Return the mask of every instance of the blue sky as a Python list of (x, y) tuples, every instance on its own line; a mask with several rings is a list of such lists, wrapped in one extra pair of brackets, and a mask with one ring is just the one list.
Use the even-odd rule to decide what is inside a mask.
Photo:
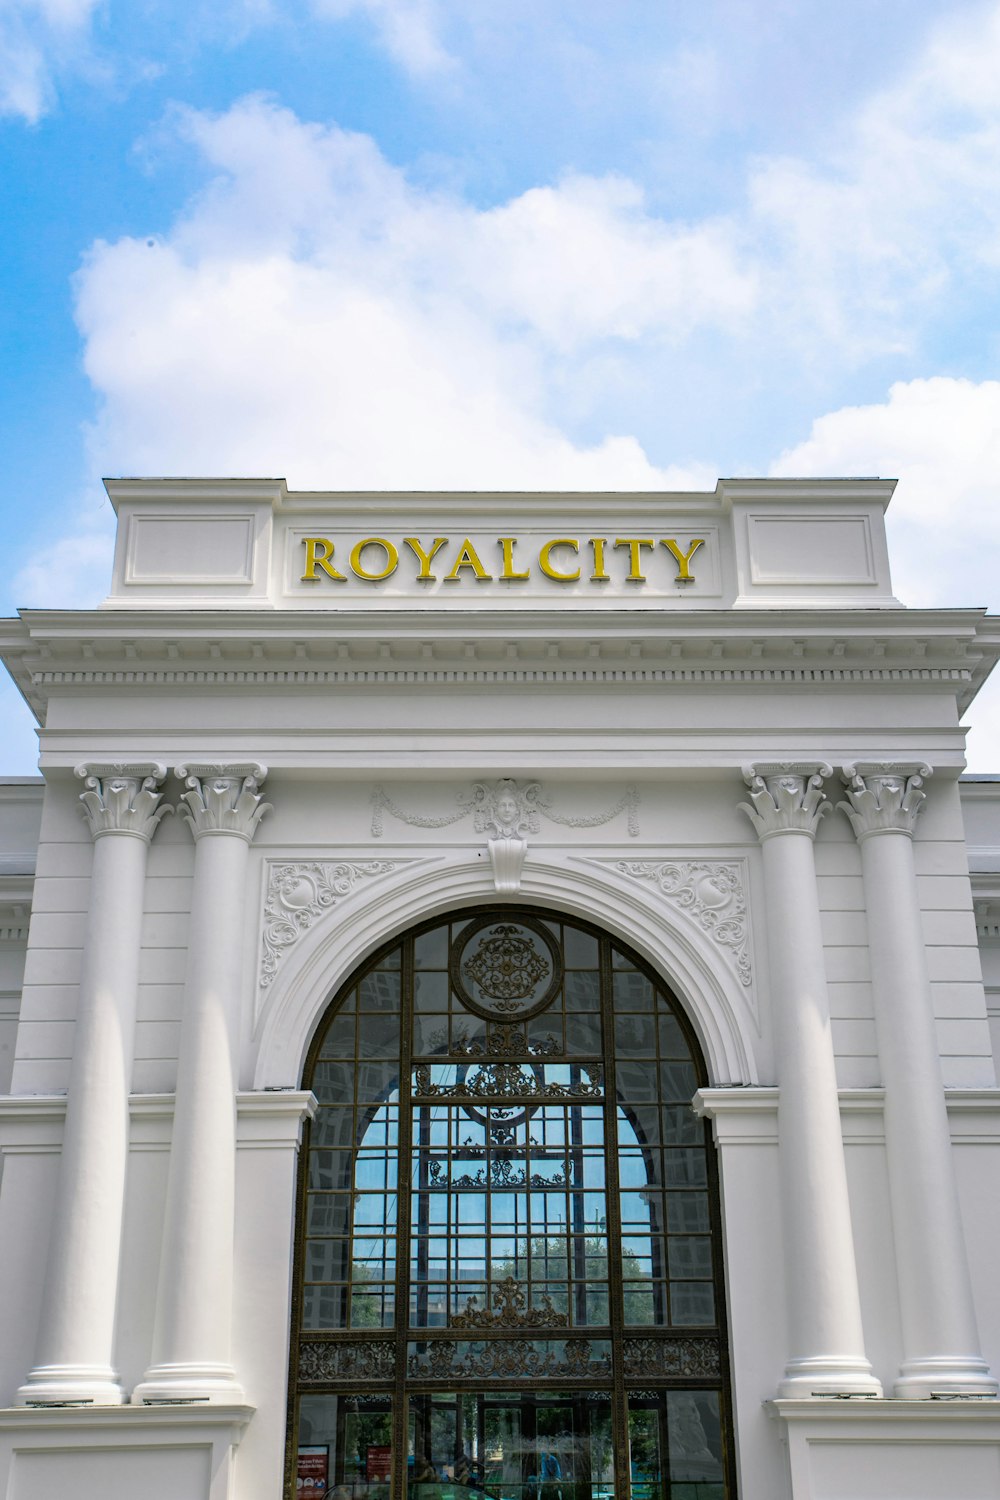
[[(889, 521), (897, 593), (909, 604), (1000, 604), (1000, 2), (990, 0), (410, 0), (223, 0), (205, 7), (151, 0), (0, 0), (0, 179), (3, 191), (0, 432), (5, 466), (3, 606), (95, 604), (107, 589), (112, 521), (99, 482), (102, 473), (284, 473), (294, 487), (708, 487), (722, 474), (880, 473), (901, 479)], [(969, 752), (973, 769), (1000, 769), (1000, 688), (981, 695)], [(0, 709), (10, 721), (0, 772), (32, 771), (35, 736), (17, 698), (4, 687)]]

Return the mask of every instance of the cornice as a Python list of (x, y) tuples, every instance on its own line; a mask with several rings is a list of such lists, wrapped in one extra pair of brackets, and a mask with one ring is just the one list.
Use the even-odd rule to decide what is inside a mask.
[(319, 509), (331, 515), (341, 511), (353, 517), (372, 512), (423, 517), (430, 508), (439, 514), (477, 512), (485, 516), (537, 515), (542, 512), (605, 516), (626, 505), (632, 514), (704, 511), (720, 515), (742, 501), (805, 504), (814, 501), (827, 505), (831, 499), (876, 502), (884, 509), (891, 499), (897, 480), (877, 478), (719, 478), (714, 490), (657, 491), (483, 490), (393, 490), (291, 491), (283, 477), (118, 477), (104, 479), (105, 488), (116, 513), (121, 502), (158, 504), (175, 500), (219, 503), (269, 503), (276, 513), (306, 512)]
[(25, 611), (20, 619), (0, 623), (0, 650), (20, 690), (40, 718), (50, 696), (105, 687), (222, 688), (451, 683), (462, 684), (738, 684), (773, 689), (787, 684), (925, 686), (954, 693), (963, 712), (1000, 655), (1000, 622), (977, 610), (907, 611), (770, 611), (760, 616), (729, 610), (666, 616), (659, 610), (589, 612), (566, 616), (538, 610), (521, 614), (417, 612), (410, 614), (229, 611)]

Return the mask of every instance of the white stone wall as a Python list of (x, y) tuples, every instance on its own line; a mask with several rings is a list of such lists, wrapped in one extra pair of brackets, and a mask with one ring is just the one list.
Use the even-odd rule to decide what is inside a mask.
[[(718, 599), (703, 590), (688, 615), (678, 594), (661, 617), (623, 587), (590, 615), (581, 597), (562, 616), (546, 583), (506, 616), (479, 596), (469, 619), (457, 599), (429, 623), (415, 593), (368, 594), (356, 619), (326, 601), (311, 616), (282, 547), (302, 519), (279, 485), (203, 496), (252, 511), (258, 540), (241, 593), (216, 598), (197, 579), (139, 577), (124, 531), (111, 607), (86, 617), (88, 649), (60, 612), (8, 629), (16, 669), (47, 712), (42, 754), (48, 782), (38, 836), (27, 835), (38, 797), (0, 793), (0, 896), (7, 848), (38, 845), (32, 919), (22, 989), (15, 940), (0, 938), (0, 1048), (17, 1028), (9, 1096), (0, 1099), (0, 1264), (9, 1294), (0, 1297), (0, 1489), (15, 1499), (64, 1481), (69, 1450), (121, 1453), (101, 1500), (131, 1500), (137, 1471), (162, 1500), (272, 1500), (280, 1480), (285, 1413), (291, 1236), (302, 1058), (329, 998), (376, 945), (437, 912), (498, 900), (486, 836), (459, 802), (476, 781), (506, 776), (542, 784), (540, 826), (530, 832), (517, 900), (582, 916), (631, 943), (675, 988), (702, 1039), (710, 1080), (703, 1102), (719, 1146), (733, 1386), (742, 1500), (828, 1500), (857, 1488), (874, 1454), (882, 1500), (908, 1500), (883, 1462), (885, 1445), (927, 1438), (919, 1497), (972, 1496), (1000, 1449), (997, 1412), (959, 1420), (928, 1400), (885, 1403), (781, 1402), (779, 1418), (762, 1405), (788, 1380), (789, 1346), (810, 1321), (786, 1294), (806, 1258), (828, 1272), (823, 1246), (787, 1234), (789, 1136), (778, 1110), (779, 1028), (796, 1018), (794, 984), (776, 982), (775, 938), (801, 936), (767, 895), (765, 848), (742, 811), (744, 762), (831, 763), (828, 797), (841, 800), (840, 768), (866, 760), (934, 766), (913, 838), (919, 913), (953, 1145), (937, 1158), (954, 1166), (983, 1356), (1000, 1369), (1000, 1089), (1000, 789), (963, 784), (958, 702), (969, 695), (979, 624), (971, 612), (904, 613), (894, 609), (879, 527), (886, 487), (727, 491), (697, 503), (720, 527)], [(80, 810), (76, 763), (264, 761), (272, 810), (252, 838), (225, 940), (236, 1006), (233, 1078), (238, 1094), (234, 1224), (217, 1243), (232, 1242), (233, 1381), (202, 1419), (133, 1407), (60, 1418), (9, 1410), (34, 1363), (71, 1062), (74, 1054), (95, 842)], [(864, 1385), (864, 1354), (887, 1395), (900, 1375), (907, 1315), (899, 1263), (912, 1248), (914, 1211), (902, 1232), (890, 1213), (891, 1172), (922, 1170), (887, 1150), (862, 852), (848, 818), (835, 811), (821, 821), (803, 871), (814, 862), (864, 1348), (851, 1376)], [(151, 837), (145, 878), (114, 1362), (125, 1395), (150, 1380), (163, 1246), (174, 1113), (189, 944), (213, 892), (193, 903), (196, 844), (181, 817), (166, 817)], [(876, 543), (870, 579), (848, 585), (804, 568), (770, 577), (758, 514), (787, 504), (800, 562), (816, 518), (861, 506)], [(822, 1172), (795, 1177), (821, 1215), (840, 1141), (831, 1072)], [(153, 485), (120, 492), (127, 518), (164, 500)], [(182, 485), (165, 497), (176, 537), (193, 500)], [(849, 1232), (835, 1298), (849, 1313), (853, 1271)], [(718, 940), (711, 921), (720, 911), (746, 924), (739, 942)], [(811, 1036), (795, 1056), (821, 1063), (825, 1038)], [(20, 1442), (27, 1456), (8, 1491), (9, 1452)], [(305, 498), (309, 529), (318, 531), (323, 497)], [(976, 1431), (984, 1460), (947, 1435)], [(82, 1494), (98, 1494), (97, 1468), (81, 1466)], [(833, 1347), (824, 1347), (824, 1390), (837, 1380)], [(171, 773), (161, 790), (173, 804), (183, 789)], [(953, 1350), (964, 1371), (975, 1373), (973, 1350)], [(401, 517), (420, 502), (389, 498)], [(815, 1127), (807, 1095), (799, 1118)]]

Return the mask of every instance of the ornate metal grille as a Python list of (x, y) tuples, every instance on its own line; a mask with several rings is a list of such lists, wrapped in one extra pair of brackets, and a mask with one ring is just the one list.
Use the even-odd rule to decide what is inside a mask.
[[(540, 1500), (545, 1463), (560, 1469), (559, 1442), (574, 1472), (565, 1493), (588, 1500), (612, 1483), (616, 1497), (691, 1495), (716, 1500), (733, 1496), (714, 1155), (689, 1102), (704, 1072), (688, 1023), (673, 996), (632, 954), (587, 926), (505, 908), (425, 925), (376, 956), (337, 995), (317, 1033), (303, 1078), (320, 1103), (305, 1144), (300, 1178), (289, 1412), (288, 1495), (293, 1494), (298, 1461), (315, 1475), (325, 1449), (331, 1493), (338, 1483), (353, 1500), (400, 1499), (432, 1479), (462, 1480), (470, 1446), (480, 1455), (472, 1479), (502, 1500)], [(462, 1454), (443, 1466), (430, 1450), (443, 1441)]]

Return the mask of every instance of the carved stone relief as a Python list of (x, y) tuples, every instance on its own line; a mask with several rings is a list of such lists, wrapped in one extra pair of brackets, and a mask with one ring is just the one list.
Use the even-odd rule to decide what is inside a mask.
[(318, 919), (352, 891), (359, 880), (387, 875), (397, 868), (398, 861), (343, 862), (284, 863), (271, 867), (265, 897), (259, 983), (263, 991), (273, 983), (280, 964), (298, 940)]
[(638, 813), (639, 791), (630, 785), (612, 807), (591, 814), (567, 815), (556, 810), (539, 781), (520, 784), (511, 778), (502, 778), (494, 782), (479, 782), (457, 795), (458, 810), (437, 816), (422, 815), (400, 806), (382, 785), (375, 786), (371, 794), (372, 815), (371, 832), (373, 837), (383, 837), (385, 813), (408, 826), (431, 829), (447, 827), (472, 815), (476, 832), (494, 839), (516, 839), (539, 832), (541, 817), (560, 826), (583, 829), (605, 825), (623, 813), (627, 813), (629, 837), (639, 836)]
[(129, 764), (84, 763), (75, 768), (75, 775), (83, 780), (86, 788), (79, 799), (91, 833), (96, 838), (108, 833), (125, 833), (138, 836), (148, 843), (162, 818), (173, 812), (173, 808), (162, 802), (162, 794), (158, 789), (166, 775), (166, 766), (156, 762)]
[(753, 982), (748, 911), (743, 868), (741, 861), (618, 861), (615, 868), (629, 877), (651, 882), (668, 901), (692, 920), (722, 949), (734, 968), (742, 985), (749, 989)]
[(478, 782), (458, 794), (458, 811), (432, 816), (411, 812), (394, 801), (382, 785), (375, 786), (370, 797), (372, 811), (371, 834), (376, 839), (384, 834), (384, 813), (412, 827), (436, 829), (452, 825), (471, 815), (476, 833), (487, 835), (487, 849), (497, 893), (510, 894), (518, 892), (528, 847), (526, 835), (539, 833), (542, 816), (557, 825), (582, 829), (606, 824), (623, 812), (627, 813), (629, 837), (638, 837), (638, 790), (631, 785), (611, 808), (594, 814), (568, 815), (557, 812), (538, 781), (521, 784), (510, 778), (501, 778), (493, 782)]

